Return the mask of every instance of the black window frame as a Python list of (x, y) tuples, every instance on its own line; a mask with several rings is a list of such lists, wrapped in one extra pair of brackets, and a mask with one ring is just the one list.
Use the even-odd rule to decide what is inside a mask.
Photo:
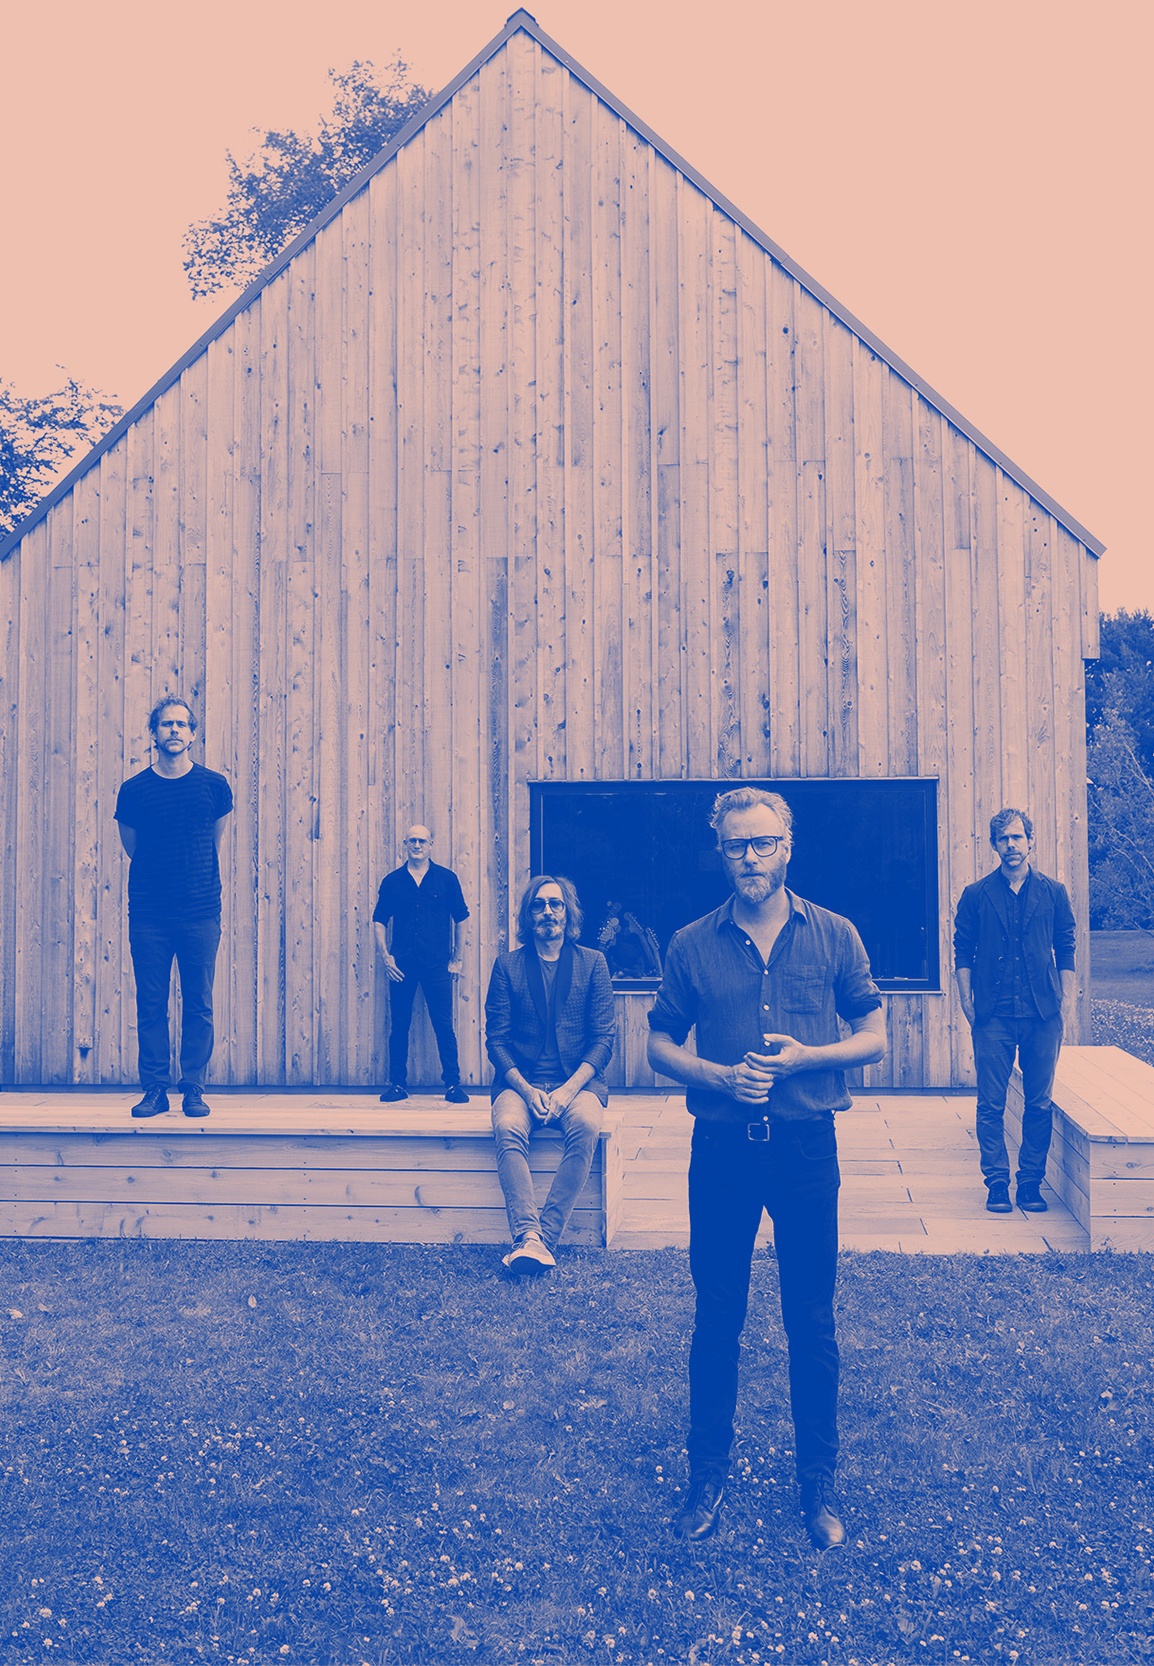
[[(941, 779), (936, 776), (895, 777), (837, 777), (645, 780), (530, 780), (530, 857), (532, 873), (555, 871), (545, 859), (550, 804), (559, 810), (566, 797), (696, 795), (700, 800), (698, 818), (706, 840), (713, 838), (708, 829), (708, 815), (713, 795), (747, 785), (781, 793), (794, 808), (797, 830), (802, 830), (816, 796), (863, 789), (867, 798), (877, 791), (900, 790), (920, 812), (922, 839), (921, 921), (916, 930), (924, 930), (924, 971), (921, 976), (873, 973), (879, 988), (886, 993), (934, 994), (942, 991), (941, 939), (940, 932), (938, 791)], [(657, 977), (614, 977), (614, 989), (620, 993), (650, 993), (659, 986)], [(598, 917), (591, 917), (592, 896), (582, 895), (587, 918), (583, 942), (596, 947)], [(803, 883), (795, 887), (812, 901), (827, 906), (836, 906), (821, 895), (822, 884)], [(869, 951), (868, 922), (856, 919)], [(836, 910), (854, 919), (855, 908), (844, 905)], [(715, 907), (729, 891), (727, 886), (717, 892)], [(577, 882), (579, 894), (583, 889), (579, 875), (570, 874)], [(798, 868), (797, 848), (790, 875)], [(683, 924), (695, 915), (687, 911)], [(718, 859), (718, 877), (723, 879)], [(565, 873), (565, 863), (556, 864)]]

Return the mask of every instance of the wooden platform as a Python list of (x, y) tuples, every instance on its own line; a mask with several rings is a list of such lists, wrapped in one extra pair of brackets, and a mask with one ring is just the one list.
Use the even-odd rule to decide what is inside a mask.
[[(1092, 1249), (1154, 1250), (1154, 1068), (1117, 1047), (1063, 1047), (1058, 1063), (1054, 1088), (1054, 1130), (1046, 1179), (1084, 1229)], [(1020, 1074), (1015, 1070), (1007, 1103), (1007, 1140), (1017, 1151), (1021, 1135), (1022, 1091)]]
[[(413, 1097), (400, 1109), (382, 1107), (375, 1095), (306, 1096), (213, 1093), (210, 1119), (187, 1120), (178, 1109), (153, 1119), (132, 1121), (129, 1095), (79, 1092), (72, 1094), (0, 1094), (0, 1237), (26, 1236), (506, 1243), (510, 1234), (496, 1169), (488, 1100), (478, 1097), (473, 1108), (451, 1108), (439, 1099)], [(620, 1219), (619, 1117), (607, 1113), (590, 1175), (575, 1207), (566, 1236), (573, 1243), (604, 1247), (612, 1244)], [(561, 1136), (547, 1129), (531, 1144), (531, 1167), (542, 1203), (560, 1157)]]
[[(507, 1227), (494, 1165), (487, 1099), (457, 1110), (430, 1094), (387, 1109), (371, 1094), (209, 1091), (214, 1113), (206, 1122), (187, 1121), (178, 1113), (135, 1124), (128, 1115), (134, 1093), (111, 1091), (0, 1092), (0, 1236), (130, 1236), (508, 1243)], [(845, 1249), (932, 1253), (1076, 1250), (1089, 1247), (1089, 1235), (1052, 1191), (1048, 1215), (989, 1216), (978, 1164), (972, 1095), (866, 1093), (837, 1119), (842, 1174), (841, 1241)], [(566, 1241), (636, 1249), (688, 1244), (687, 1174), (692, 1123), (679, 1093), (614, 1093), (597, 1162)], [(534, 1159), (543, 1197), (559, 1144), (546, 1138)]]

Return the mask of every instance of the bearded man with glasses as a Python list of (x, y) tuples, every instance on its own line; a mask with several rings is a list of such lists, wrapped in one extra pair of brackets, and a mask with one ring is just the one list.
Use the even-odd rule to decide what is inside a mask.
[[(648, 1059), (654, 1071), (685, 1083), (687, 1108), (694, 1118), (689, 1177), (690, 1263), (697, 1301), (690, 1355), (689, 1490), (672, 1528), (676, 1536), (697, 1542), (715, 1530), (729, 1472), (737, 1397), (740, 1338), (746, 1316), (752, 1256), (763, 1209), (773, 1221), (803, 1521), (814, 1547), (824, 1550), (844, 1543), (846, 1534), (832, 1485), (838, 1456), (837, 1405), (839, 1363), (833, 1306), (838, 1244), (837, 1202), (839, 1178), (833, 1114), (851, 1105), (844, 1071), (882, 1059), (887, 1041), (882, 1005), (860, 937), (851, 922), (789, 892), (783, 883), (791, 853), (792, 814), (781, 795), (746, 786), (718, 796), (710, 819), (733, 894), (719, 909), (674, 933), (650, 1020)], [(696, 1053), (684, 1047), (691, 1029), (696, 1030)], [(842, 1039), (839, 1018), (852, 1032)]]
[[(518, 907), (518, 949), (497, 956), (485, 1001), (487, 1052), (495, 1068), (491, 1105), (498, 1171), (514, 1245), (502, 1263), (512, 1274), (540, 1273), (555, 1267), (554, 1252), (589, 1173), (608, 1095), (604, 1074), (614, 1049), (615, 1027), (613, 990), (604, 954), (578, 944), (583, 915), (573, 885), (567, 878), (542, 875), (530, 880)], [(531, 1135), (548, 1126), (557, 1126), (564, 1140), (563, 1154), (544, 1206), (539, 1212), (528, 1158)]]

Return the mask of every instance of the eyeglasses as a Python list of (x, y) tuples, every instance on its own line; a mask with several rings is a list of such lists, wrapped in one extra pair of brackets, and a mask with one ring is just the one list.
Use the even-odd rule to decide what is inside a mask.
[(538, 898), (531, 903), (531, 912), (535, 914), (543, 914), (548, 911), (561, 913), (565, 912), (565, 902), (561, 899)]
[(780, 845), (785, 841), (786, 835), (760, 836), (748, 839), (732, 838), (723, 839), (719, 841), (721, 851), (729, 860), (744, 860), (748, 849), (752, 848), (755, 854), (760, 857), (768, 857), (776, 854)]

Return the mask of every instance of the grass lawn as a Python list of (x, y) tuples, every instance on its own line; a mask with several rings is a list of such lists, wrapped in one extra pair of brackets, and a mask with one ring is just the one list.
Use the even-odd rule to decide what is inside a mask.
[(1093, 1045), (1115, 1045), (1150, 1063), (1154, 1065), (1154, 1008), (1123, 1000), (1094, 998), (1091, 1002)]
[(851, 1546), (817, 1562), (797, 1523), (773, 1258), (756, 1258), (736, 1471), (722, 1533), (699, 1548), (678, 1547), (666, 1529), (682, 1477), (689, 1281), (683, 1252), (571, 1252), (550, 1281), (519, 1286), (494, 1277), (495, 1252), (482, 1248), (17, 1241), (5, 1243), (0, 1288), (4, 1436), (0, 1440), (0, 1662), (58, 1661), (179, 1666), (194, 1662), (435, 1663), (456, 1661), (757, 1666), (769, 1662), (878, 1666), (905, 1660), (1091, 1666), (1148, 1660), (1154, 1648), (1152, 1383), (1154, 1259), (1147, 1255), (953, 1258), (846, 1255), (842, 1274), (843, 1480)]

